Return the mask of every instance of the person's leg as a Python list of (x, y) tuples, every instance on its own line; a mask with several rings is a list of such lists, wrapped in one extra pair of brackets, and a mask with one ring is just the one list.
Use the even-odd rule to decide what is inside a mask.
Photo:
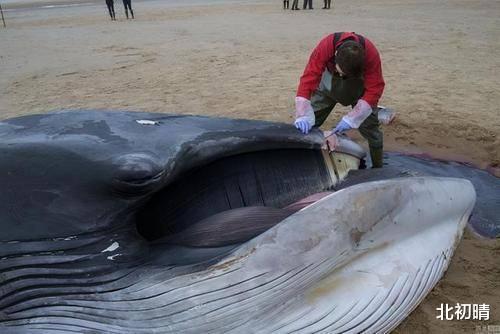
[(328, 116), (332, 111), (336, 103), (336, 101), (331, 98), (328, 93), (323, 91), (318, 90), (313, 93), (311, 97), (311, 104), (314, 111), (315, 117), (315, 127), (320, 127), (325, 121)]
[(359, 126), (359, 131), (364, 138), (368, 141), (373, 168), (381, 168), (383, 165), (383, 134), (380, 128), (380, 124), (376, 112), (374, 112)]
[(311, 97), (311, 103), (313, 110), (315, 114), (315, 127), (321, 126), (324, 122), (333, 109), (336, 103), (335, 99), (331, 95), (331, 86), (332, 76), (326, 69), (323, 74), (318, 88)]
[(303, 0), (303, 9), (306, 9), (307, 7), (307, 0)]
[(330, 9), (331, 4), (331, 0), (327, 0), (327, 9)]
[(324, 7), (322, 7), (322, 9), (326, 9), (327, 7), (327, 0), (324, 0)]
[(131, 0), (128, 0), (128, 6), (131, 14), (131, 18), (134, 19), (134, 15), (133, 10), (131, 6)]
[(112, 8), (111, 10), (112, 3), (110, 1), (106, 1), (106, 3), (111, 20), (112, 18), (113, 20)]
[(314, 0), (309, 0), (309, 9), (313, 9), (312, 2)]
[(129, 19), (127, 4), (127, 0), (123, 0), (123, 3), (125, 11), (126, 19)]

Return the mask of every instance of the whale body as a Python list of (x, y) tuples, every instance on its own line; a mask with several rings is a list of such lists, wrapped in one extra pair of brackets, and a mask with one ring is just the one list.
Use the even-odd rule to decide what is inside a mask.
[(381, 333), (394, 329), (431, 290), (445, 272), (476, 202), (476, 193), (471, 182), (461, 178), (397, 175), (393, 178), (346, 185), (334, 176), (321, 148), (323, 136), (319, 130), (306, 137), (287, 124), (195, 116), (87, 110), (26, 116), (0, 122), (0, 330), (6, 333), (104, 332), (109, 333)]

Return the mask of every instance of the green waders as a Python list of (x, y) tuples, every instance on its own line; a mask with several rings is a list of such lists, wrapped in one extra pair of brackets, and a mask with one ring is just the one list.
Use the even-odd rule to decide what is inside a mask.
[[(364, 82), (362, 78), (343, 78), (338, 75), (333, 75), (327, 70), (325, 70), (322, 77), (319, 88), (314, 93), (311, 98), (311, 102), (315, 115), (315, 126), (318, 127), (322, 125), (337, 103), (347, 106), (349, 105), (354, 106), (364, 93)], [(381, 168), (383, 164), (383, 134), (380, 128), (377, 114), (379, 110), (375, 110), (359, 127), (359, 131), (369, 144), (371, 160), (374, 168)]]

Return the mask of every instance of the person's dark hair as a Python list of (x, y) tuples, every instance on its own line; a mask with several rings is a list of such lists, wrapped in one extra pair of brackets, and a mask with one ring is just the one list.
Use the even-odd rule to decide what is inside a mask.
[(365, 55), (364, 48), (357, 42), (352, 40), (348, 40), (341, 44), (338, 49), (335, 57), (335, 61), (343, 72), (348, 76), (357, 77), (362, 76), (364, 69), (364, 61)]

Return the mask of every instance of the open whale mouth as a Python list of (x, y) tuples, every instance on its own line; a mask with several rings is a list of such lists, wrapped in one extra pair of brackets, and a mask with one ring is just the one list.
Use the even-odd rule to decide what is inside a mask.
[[(228, 152), (209, 154), (215, 148), (211, 145), (204, 145), (203, 150), (206, 157), (202, 162), (178, 173), (174, 179), (153, 194), (135, 215), (137, 230), (145, 239), (159, 243), (166, 243), (194, 247), (219, 247), (238, 244), (246, 241), (265, 231), (299, 210), (332, 193), (332, 188), (346, 176), (350, 169), (358, 169), (361, 160), (364, 156), (364, 151), (359, 145), (345, 137), (339, 137), (335, 153), (318, 148), (314, 149), (300, 147), (300, 140), (298, 147), (288, 148), (294, 141), (292, 136), (287, 136), (281, 144), (274, 137), (271, 141), (261, 143), (262, 149), (255, 150), (247, 141), (230, 145)], [(159, 176), (165, 176), (163, 171), (157, 173), (143, 184), (149, 184), (151, 180), (159, 180)], [(186, 147), (185, 151), (192, 151), (193, 147)]]
[(296, 211), (301, 207), (286, 208), (291, 204), (313, 194), (326, 191), (332, 187), (333, 182), (325, 166), (323, 154), (318, 150), (292, 149), (277, 149), (246, 153), (224, 157), (206, 165), (194, 168), (177, 177), (174, 181), (156, 193), (141, 209), (137, 214), (136, 222), (139, 233), (149, 240), (169, 240), (173, 243), (194, 246), (216, 247), (242, 242), (266, 230)]

